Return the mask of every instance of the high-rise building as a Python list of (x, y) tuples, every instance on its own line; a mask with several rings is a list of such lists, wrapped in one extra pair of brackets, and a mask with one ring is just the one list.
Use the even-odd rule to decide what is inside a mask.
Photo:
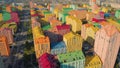
[(115, 26), (108, 24), (110, 25), (107, 25), (102, 28), (98, 31), (97, 31), (95, 39), (94, 50), (101, 59), (103, 63), (103, 68), (114, 68), (115, 61), (117, 57), (118, 50), (119, 50), (120, 45), (119, 41), (120, 43), (120, 34), (116, 28)]
[(34, 41), (34, 45), (36, 56), (36, 58), (39, 58), (42, 54), (46, 53), (50, 53), (50, 41), (48, 37), (38, 37), (40, 38), (36, 38)]
[(10, 50), (7, 40), (8, 39), (4, 36), (0, 36), (0, 55), (3, 56), (9, 56), (10, 54)]
[(8, 28), (1, 28), (0, 31), (0, 36), (6, 36), (8, 43), (8, 44), (12, 44), (13, 43), (13, 39), (12, 30)]

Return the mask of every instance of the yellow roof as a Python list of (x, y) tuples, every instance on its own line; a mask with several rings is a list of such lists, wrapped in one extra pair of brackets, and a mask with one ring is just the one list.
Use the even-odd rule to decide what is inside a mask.
[(66, 39), (70, 39), (76, 36), (80, 36), (81, 37), (79, 34), (75, 34), (72, 32), (65, 34), (64, 37)]
[(100, 59), (97, 55), (93, 55), (95, 56), (86, 56), (86, 61), (85, 66), (89, 64), (98, 63), (98, 61), (101, 65), (102, 63)]

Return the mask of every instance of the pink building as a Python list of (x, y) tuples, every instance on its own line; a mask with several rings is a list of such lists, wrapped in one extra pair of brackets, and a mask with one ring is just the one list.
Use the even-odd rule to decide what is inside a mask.
[(57, 33), (63, 36), (64, 35), (70, 32), (70, 25), (57, 25), (56, 28)]
[(38, 60), (39, 68), (59, 68), (57, 64), (54, 56), (50, 54), (46, 53), (44, 53)]
[(18, 24), (20, 20), (19, 19), (18, 13), (16, 12), (11, 12), (11, 20), (12, 22), (16, 22)]
[(5, 36), (7, 38), (8, 42), (8, 44), (12, 44), (13, 43), (13, 39), (12, 30), (8, 28), (1, 28), (0, 31), (0, 36)]
[(117, 55), (120, 45), (120, 34), (116, 28), (115, 26), (108, 24), (110, 25), (107, 25), (102, 28), (98, 31), (97, 32), (95, 38), (94, 50), (96, 53), (101, 59), (103, 63), (103, 68), (114, 68), (114, 66), (116, 59)]

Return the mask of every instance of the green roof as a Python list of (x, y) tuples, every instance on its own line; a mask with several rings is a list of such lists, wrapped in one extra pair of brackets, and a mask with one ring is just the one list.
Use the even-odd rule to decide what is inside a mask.
[(51, 27), (52, 26), (48, 25), (41, 28), (44, 30), (47, 30), (51, 28)]
[(76, 52), (71, 52), (63, 54), (59, 54), (58, 57), (59, 62), (60, 60), (60, 63), (65, 63), (79, 60), (85, 60), (85, 57), (82, 51), (74, 51)]
[(6, 21), (7, 21), (11, 19), (11, 16), (9, 12), (5, 12), (4, 10), (3, 15), (3, 20)]
[(44, 15), (53, 13), (49, 11), (44, 11), (43, 13)]

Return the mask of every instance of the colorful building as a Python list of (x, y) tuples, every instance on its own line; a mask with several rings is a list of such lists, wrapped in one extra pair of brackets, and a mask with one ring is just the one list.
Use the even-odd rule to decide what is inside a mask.
[(51, 46), (51, 54), (55, 54), (54, 55), (66, 53), (66, 46), (64, 42), (62, 41), (57, 43), (52, 43)]
[(50, 41), (48, 37), (41, 37), (34, 39), (34, 45), (36, 56), (37, 60), (42, 54), (46, 53), (50, 53)]
[(57, 25), (61, 25), (62, 24), (59, 20), (55, 19), (54, 19), (50, 20), (50, 22), (51, 27), (53, 27), (53, 28), (57, 26)]
[(61, 54), (57, 55), (58, 59), (60, 63), (60, 68), (84, 68), (85, 62), (85, 57), (82, 51), (76, 51), (68, 53), (64, 54)]
[(70, 25), (57, 25), (56, 28), (56, 32), (61, 35), (63, 36), (64, 35), (70, 32)]
[(82, 21), (80, 19), (73, 16), (67, 16), (66, 19), (66, 24), (72, 25), (70, 26), (73, 28), (71, 28), (73, 32), (76, 32), (81, 31)]
[(13, 39), (12, 30), (8, 28), (1, 28), (0, 31), (0, 36), (6, 36), (8, 43), (8, 44), (12, 44), (13, 43)]
[(96, 33), (99, 29), (99, 28), (92, 26), (91, 26), (87, 28), (86, 31), (87, 39), (85, 40), (93, 46), (94, 44), (95, 37)]
[(92, 56), (86, 56), (85, 63), (85, 68), (102, 68), (102, 63), (99, 57), (100, 56), (94, 55)]
[(108, 22), (117, 27), (117, 28), (120, 32), (120, 24), (116, 21), (111, 19), (107, 19)]
[(76, 34), (71, 32), (66, 34), (63, 36), (63, 41), (65, 42), (67, 50), (67, 52), (71, 52), (75, 51), (82, 50), (82, 41), (83, 43), (82, 37), (78, 34)]
[(9, 56), (10, 54), (10, 50), (7, 40), (8, 39), (4, 36), (0, 36), (0, 55), (3, 56)]
[(59, 68), (59, 64), (58, 66), (57, 61), (53, 55), (46, 53), (44, 53), (38, 60), (39, 68)]
[(84, 40), (88, 39), (87, 38), (87, 36), (86, 32), (87, 28), (92, 27), (90, 26), (94, 26), (91, 24), (84, 24), (80, 27), (82, 27), (81, 30), (81, 35)]
[(94, 50), (96, 53), (101, 59), (103, 64), (103, 68), (114, 68), (114, 66), (117, 56), (120, 45), (119, 41), (120, 42), (119, 38), (120, 40), (120, 34), (115, 26), (108, 24), (110, 25), (107, 25), (99, 30), (100, 31), (97, 31), (95, 38)]
[(69, 15), (73, 16), (81, 20), (81, 19), (85, 19), (86, 17), (87, 11), (85, 10), (73, 10), (69, 12)]
[(91, 19), (95, 17), (95, 14), (91, 12), (88, 12), (86, 15), (86, 20), (91, 21), (93, 20)]

